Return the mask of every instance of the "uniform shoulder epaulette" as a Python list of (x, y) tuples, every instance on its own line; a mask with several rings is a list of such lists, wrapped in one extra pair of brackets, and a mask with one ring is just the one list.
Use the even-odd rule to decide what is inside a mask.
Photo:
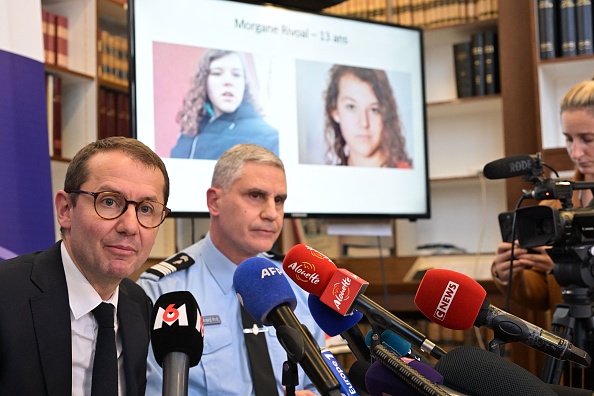
[(285, 256), (286, 255), (272, 250), (269, 251), (261, 253), (271, 260), (279, 261), (281, 262), (284, 260)]
[(175, 255), (148, 268), (146, 272), (156, 275), (160, 278), (178, 271), (189, 267), (195, 263), (195, 260), (187, 254), (182, 252)]

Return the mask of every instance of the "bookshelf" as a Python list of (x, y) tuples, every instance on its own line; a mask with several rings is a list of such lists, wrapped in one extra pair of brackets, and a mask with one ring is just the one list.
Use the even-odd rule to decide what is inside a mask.
[[(128, 95), (127, 83), (100, 75), (101, 60), (100, 31), (107, 31), (117, 37), (127, 37), (127, 6), (122, 0), (42, 0), (42, 9), (65, 17), (68, 22), (66, 39), (67, 43), (67, 59), (65, 64), (59, 65), (46, 61), (45, 72), (61, 79), (62, 85), (60, 95), (61, 109), (57, 109), (61, 120), (60, 136), (61, 144), (61, 153), (51, 156), (51, 164), (52, 186), (54, 194), (63, 187), (63, 183), (68, 164), (78, 150), (99, 137), (100, 114), (99, 95), (104, 89), (119, 95)], [(152, 254), (162, 258), (174, 252), (174, 220), (168, 219), (161, 227), (157, 242)], [(55, 225), (56, 239), (60, 239), (59, 226), (56, 220)], [(120, 123), (128, 124), (129, 120), (124, 118)]]

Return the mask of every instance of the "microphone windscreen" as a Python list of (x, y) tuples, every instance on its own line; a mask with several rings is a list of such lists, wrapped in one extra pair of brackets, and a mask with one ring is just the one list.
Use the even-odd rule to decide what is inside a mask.
[(320, 328), (328, 335), (332, 337), (341, 334), (354, 326), (362, 319), (363, 314), (355, 309), (352, 314), (344, 316), (335, 311), (320, 301), (319, 297), (309, 293), (308, 300), (308, 306), (312, 316)]
[(554, 384), (547, 385), (555, 392), (557, 396), (594, 396), (594, 392), (592, 390), (582, 389), (571, 387)]
[(554, 396), (555, 392), (546, 384), (538, 378), (523, 368), (507, 360), (492, 352), (470, 346), (462, 346), (453, 349), (436, 362), (435, 369), (445, 377), (445, 385), (457, 390), (474, 395), (489, 396)]
[(267, 318), (272, 309), (283, 304), (288, 304), (291, 310), (294, 310), (297, 304), (296, 297), (288, 281), (283, 274), (282, 270), (269, 260), (261, 257), (253, 257), (245, 260), (238, 265), (233, 276), (233, 285), (241, 303), (249, 314), (255, 319), (266, 326), (272, 325)]
[(489, 163), (484, 166), (483, 171), (484, 176), (488, 179), (496, 179), (507, 178), (524, 175), (528, 175), (532, 174), (532, 167), (534, 166), (535, 160), (532, 156), (524, 154), (522, 155), (516, 155), (496, 160)]
[[(398, 356), (402, 356), (406, 355), (410, 352), (411, 348), (411, 343), (405, 340), (389, 330), (384, 330), (381, 335), (382, 344), (387, 348)], [(368, 347), (371, 347), (371, 338), (375, 332), (370, 329), (365, 338), (365, 342)]]
[(367, 361), (363, 360), (356, 360), (351, 366), (348, 373), (348, 377), (351, 381), (358, 393), (362, 393), (363, 392), (367, 393), (368, 391), (365, 384), (365, 376), (371, 365), (371, 363)]
[(291, 248), (287, 253), (283, 261), (283, 268), (288, 277), (292, 279), (300, 288), (308, 292), (317, 296), (321, 296), (337, 268), (333, 261), (323, 254), (312, 248), (303, 244), (298, 244)]
[(425, 274), (420, 283), (413, 302), (427, 318), (449, 329), (464, 330), (472, 328), (486, 297), (486, 290), (478, 283), (470, 277), (455, 271), (444, 269), (430, 269)]
[(444, 384), (444, 378), (438, 371), (422, 362), (412, 359), (407, 363), (407, 364), (433, 383), (438, 384)]
[[(387, 395), (410, 396), (416, 396), (420, 393), (393, 372), (378, 361), (372, 363), (366, 374), (365, 379), (366, 388), (368, 389), (370, 396), (383, 396)], [(441, 382), (430, 381), (439, 384), (443, 384), (443, 377), (433, 369), (419, 362), (416, 367), (410, 366), (420, 373), (425, 378), (430, 379), (427, 375), (437, 379)]]
[(204, 329), (202, 317), (196, 300), (189, 291), (176, 291), (161, 295), (155, 302), (151, 317), (151, 341), (153, 353), (158, 364), (162, 366), (164, 357), (171, 352), (180, 352), (189, 356), (190, 366), (197, 366), (202, 356), (204, 341)]

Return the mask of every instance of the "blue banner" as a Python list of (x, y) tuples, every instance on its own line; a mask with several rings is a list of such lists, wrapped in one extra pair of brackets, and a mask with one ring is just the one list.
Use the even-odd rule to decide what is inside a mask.
[[(54, 230), (53, 205), (49, 151), (48, 145), (44, 66), (40, 60), (18, 54), (10, 50), (5, 50), (6, 45), (0, 45), (0, 260), (7, 259), (15, 255), (48, 248), (56, 239)], [(37, 20), (35, 12), (29, 12), (34, 21), (11, 20), (18, 26), (15, 30), (19, 31), (25, 25), (35, 24), (34, 32), (41, 31), (41, 12)], [(21, 3), (18, 7), (27, 7)], [(11, 37), (11, 28), (7, 30)], [(19, 42), (16, 35), (14, 42)]]

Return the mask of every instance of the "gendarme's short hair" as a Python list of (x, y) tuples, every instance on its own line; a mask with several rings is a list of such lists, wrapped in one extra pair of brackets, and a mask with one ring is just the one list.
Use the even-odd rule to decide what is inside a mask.
[(231, 187), (234, 182), (241, 176), (244, 165), (248, 163), (255, 163), (269, 165), (279, 168), (285, 173), (283, 162), (273, 153), (269, 150), (261, 146), (247, 143), (235, 145), (220, 156), (214, 169), (211, 186), (225, 190)]
[[(136, 139), (123, 137), (109, 137), (91, 143), (79, 150), (70, 163), (65, 177), (64, 190), (69, 191), (78, 190), (90, 177), (88, 166), (89, 161), (96, 153), (115, 151), (121, 152), (128, 156), (132, 159), (152, 168), (160, 170), (164, 178), (164, 204), (167, 205), (170, 189), (170, 183), (168, 174), (165, 165), (161, 159), (156, 153), (143, 143)], [(71, 194), (72, 204), (76, 206), (77, 194)]]

